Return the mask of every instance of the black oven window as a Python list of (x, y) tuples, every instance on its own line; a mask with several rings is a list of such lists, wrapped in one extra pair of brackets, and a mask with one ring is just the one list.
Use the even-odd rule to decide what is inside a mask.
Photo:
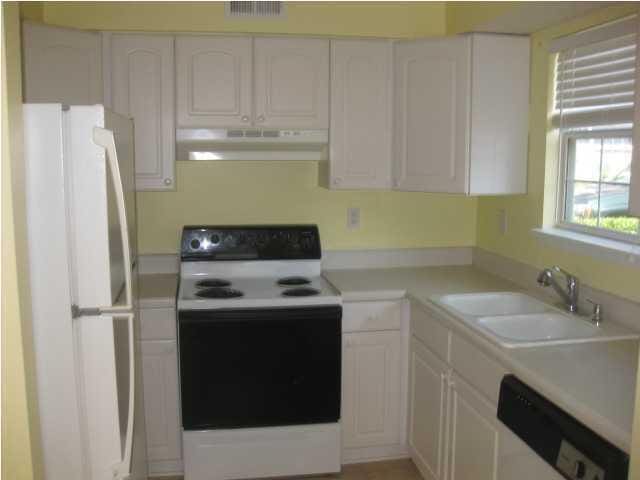
[(188, 430), (275, 426), (337, 422), (340, 416), (341, 354), (341, 306), (273, 309), (200, 311), (183, 311), (179, 313), (181, 395), (183, 427)]

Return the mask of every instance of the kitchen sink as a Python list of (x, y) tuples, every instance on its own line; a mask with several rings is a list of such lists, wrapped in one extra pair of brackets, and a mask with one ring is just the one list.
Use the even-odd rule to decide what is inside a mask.
[(542, 313), (553, 308), (540, 301), (525, 294), (514, 292), (492, 292), (490, 293), (453, 294), (441, 296), (438, 301), (446, 308), (460, 314), (477, 317), (481, 317), (499, 315), (510, 315), (534, 313)]
[(517, 315), (497, 316), (479, 318), (476, 324), (501, 339), (500, 343), (519, 344), (527, 343), (552, 342), (581, 339), (598, 336), (601, 328), (586, 322), (588, 321), (576, 317), (554, 312), (546, 312), (548, 313)]
[(480, 330), (502, 346), (509, 348), (555, 344), (594, 342), (638, 338), (638, 335), (612, 324), (602, 324), (598, 326), (589, 322), (588, 317), (551, 311), (543, 313), (481, 317), (475, 322)]
[(489, 293), (453, 294), (435, 297), (436, 302), (457, 317), (474, 330), (501, 347), (512, 348), (559, 344), (580, 343), (629, 339), (637, 339), (640, 335), (615, 324), (603, 322), (598, 326), (590, 322), (589, 317), (568, 313), (522, 293), (512, 292), (491, 292)]

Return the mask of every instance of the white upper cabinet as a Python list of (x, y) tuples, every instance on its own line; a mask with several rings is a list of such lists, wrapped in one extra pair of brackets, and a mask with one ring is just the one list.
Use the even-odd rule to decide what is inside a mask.
[(529, 37), (498, 35), (476, 34), (472, 36), (472, 77), (469, 161), (469, 193), (473, 195), (510, 194), (526, 193), (528, 142), (529, 87), (529, 64), (530, 52)]
[(468, 195), (526, 193), (526, 171), (528, 124), (529, 64), (529, 41), (527, 37), (485, 34), (472, 34), (462, 36), (414, 41), (398, 42), (395, 46), (394, 109), (394, 181), (396, 189), (403, 190), (470, 194)]
[(24, 101), (31, 103), (60, 103), (68, 105), (89, 104), (103, 103), (101, 40), (98, 33), (62, 28), (52, 27), (25, 21), (22, 28), (24, 64)]
[(112, 109), (118, 113), (132, 117), (135, 125), (136, 183), (136, 190), (162, 190), (174, 188), (175, 144), (174, 107), (174, 47), (173, 36), (125, 34), (106, 34), (104, 41), (110, 43), (104, 50), (110, 57), (110, 74), (107, 78), (107, 86), (110, 90)]
[(304, 38), (271, 38), (196, 36), (179, 36), (176, 40), (177, 121), (178, 127), (240, 128), (253, 126), (262, 127), (328, 129), (329, 75), (329, 41)]
[(333, 189), (387, 189), (391, 187), (391, 147), (392, 45), (389, 41), (371, 40), (336, 40), (331, 42), (331, 98), (329, 187)]
[(294, 128), (328, 129), (329, 117), (328, 113), (329, 91), (329, 40), (302, 38), (254, 38), (255, 91), (254, 96), (255, 109), (253, 122), (258, 126)]
[(252, 118), (252, 37), (184, 36), (178, 36), (176, 40), (177, 123), (179, 127), (241, 127), (250, 125)]
[(395, 187), (402, 190), (457, 193), (465, 191), (467, 162), (467, 127), (469, 111), (470, 52), (469, 39), (465, 37), (452, 37), (448, 38), (397, 43), (395, 49), (395, 119), (394, 131), (395, 153)]

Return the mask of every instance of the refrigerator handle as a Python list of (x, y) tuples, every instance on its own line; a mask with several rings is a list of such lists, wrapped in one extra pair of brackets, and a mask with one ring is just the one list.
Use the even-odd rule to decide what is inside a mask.
[(126, 316), (128, 321), (129, 351), (129, 387), (128, 414), (126, 430), (125, 445), (122, 461), (115, 465), (113, 469), (113, 480), (126, 480), (130, 478), (131, 472), (131, 467), (135, 413), (135, 364), (134, 331), (134, 313), (128, 313), (126, 314), (118, 314), (118, 316)]

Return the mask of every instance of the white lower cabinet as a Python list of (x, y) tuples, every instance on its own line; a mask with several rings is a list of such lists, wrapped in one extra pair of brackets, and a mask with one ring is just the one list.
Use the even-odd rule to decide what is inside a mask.
[(415, 464), (426, 479), (433, 480), (445, 478), (446, 451), (445, 453), (446, 433), (448, 367), (433, 354), (418, 340), (414, 336), (411, 340), (410, 361), (410, 379), (409, 384), (410, 398), (409, 411), (410, 419), (408, 440), (410, 452)]
[(178, 363), (177, 343), (175, 337), (175, 329), (169, 336), (174, 338), (159, 340), (149, 340), (161, 336), (152, 331), (151, 320), (155, 317), (161, 333), (164, 318), (170, 315), (175, 319), (175, 310), (164, 308), (141, 309), (141, 317), (146, 318), (147, 326), (142, 332), (142, 368), (147, 445), (147, 455), (149, 475), (174, 475), (183, 473), (181, 426), (179, 396)]
[(344, 420), (342, 424), (343, 432), (343, 446), (346, 448), (393, 444), (399, 443), (400, 439), (400, 359), (401, 335), (399, 331), (367, 332), (346, 334), (343, 339), (344, 343), (344, 367), (343, 408)]
[(411, 310), (411, 335), (409, 358), (409, 404), (408, 439), (410, 455), (425, 480), (560, 480), (560, 476), (502, 423), (497, 417), (497, 406), (500, 382), (507, 370), (499, 363), (465, 338), (447, 328), (446, 322), (438, 320), (436, 315), (414, 303)]
[(450, 438), (448, 455), (449, 459), (449, 480), (465, 480), (473, 478), (479, 480), (493, 480), (498, 478), (499, 439), (501, 427), (496, 415), (496, 406), (490, 404), (479, 395), (474, 389), (455, 374), (452, 374), (449, 383), (450, 411), (449, 409)]
[(498, 478), (499, 441), (501, 425), (496, 416), (496, 406), (487, 401), (448, 366), (415, 337), (411, 338), (410, 366), (410, 408), (409, 441), (411, 457), (426, 480), (494, 480)]
[(343, 337), (342, 404), (341, 418), (343, 459), (345, 463), (395, 457), (406, 456), (405, 436), (406, 402), (406, 364), (405, 329), (402, 328), (402, 304), (397, 302), (358, 302), (345, 304), (343, 312)]

